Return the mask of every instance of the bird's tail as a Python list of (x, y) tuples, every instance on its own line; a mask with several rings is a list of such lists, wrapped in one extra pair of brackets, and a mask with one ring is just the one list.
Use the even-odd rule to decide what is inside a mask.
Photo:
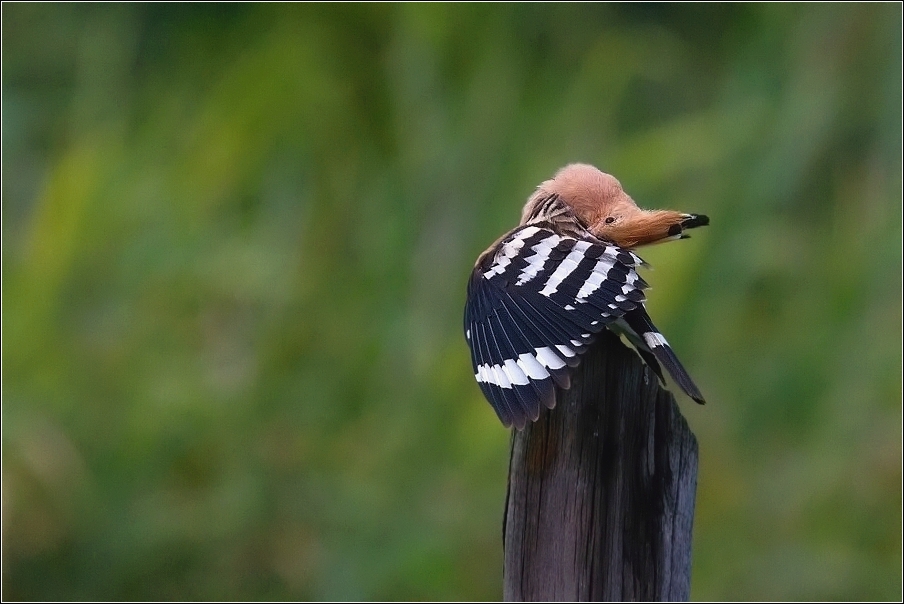
[(651, 320), (643, 307), (639, 307), (625, 314), (623, 318), (630, 328), (634, 331), (686, 394), (698, 403), (702, 404), (705, 402), (702, 394), (678, 359), (673, 350)]

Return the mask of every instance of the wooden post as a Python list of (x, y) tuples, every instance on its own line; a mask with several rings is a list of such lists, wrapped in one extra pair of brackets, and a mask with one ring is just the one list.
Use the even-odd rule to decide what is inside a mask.
[(571, 390), (559, 392), (556, 408), (513, 436), (504, 528), (504, 598), (508, 601), (680, 601), (689, 599), (692, 530), (698, 454), (696, 441), (670, 393), (663, 389), (650, 369), (614, 335), (604, 329), (573, 375)]

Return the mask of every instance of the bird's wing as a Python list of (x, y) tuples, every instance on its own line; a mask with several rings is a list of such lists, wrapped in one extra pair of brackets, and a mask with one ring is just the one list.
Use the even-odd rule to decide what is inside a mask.
[(514, 230), (480, 258), (469, 282), (464, 326), (477, 382), (503, 423), (523, 429), (528, 420), (537, 420), (541, 406), (552, 408), (555, 404), (555, 385), (567, 389), (570, 385), (570, 372), (597, 332), (629, 311), (643, 307), (645, 283), (635, 270), (643, 261), (632, 252), (608, 243), (574, 238), (537, 225), (527, 225)]

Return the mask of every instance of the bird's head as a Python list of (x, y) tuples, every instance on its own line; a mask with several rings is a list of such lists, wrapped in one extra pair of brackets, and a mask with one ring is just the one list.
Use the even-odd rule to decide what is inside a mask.
[(542, 183), (528, 201), (522, 214), (522, 223), (536, 213), (536, 206), (554, 194), (570, 209), (577, 220), (592, 234), (599, 239), (611, 242), (628, 249), (657, 242), (688, 237), (683, 230), (709, 224), (708, 216), (665, 210), (644, 210), (638, 207), (631, 197), (625, 192), (617, 179), (588, 164), (574, 163), (561, 168), (553, 178)]

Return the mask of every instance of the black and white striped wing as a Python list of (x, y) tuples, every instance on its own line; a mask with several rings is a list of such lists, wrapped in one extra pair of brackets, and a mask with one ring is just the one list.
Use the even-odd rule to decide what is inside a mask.
[(555, 404), (555, 386), (570, 387), (570, 371), (599, 331), (628, 312), (643, 305), (645, 283), (635, 270), (643, 261), (631, 252), (614, 245), (556, 234), (550, 229), (529, 225), (515, 230), (481, 261), (471, 275), (465, 312), (465, 335), (471, 350), (475, 375), (480, 387), (504, 424), (522, 429), (528, 420), (537, 420), (542, 405), (551, 409)]

